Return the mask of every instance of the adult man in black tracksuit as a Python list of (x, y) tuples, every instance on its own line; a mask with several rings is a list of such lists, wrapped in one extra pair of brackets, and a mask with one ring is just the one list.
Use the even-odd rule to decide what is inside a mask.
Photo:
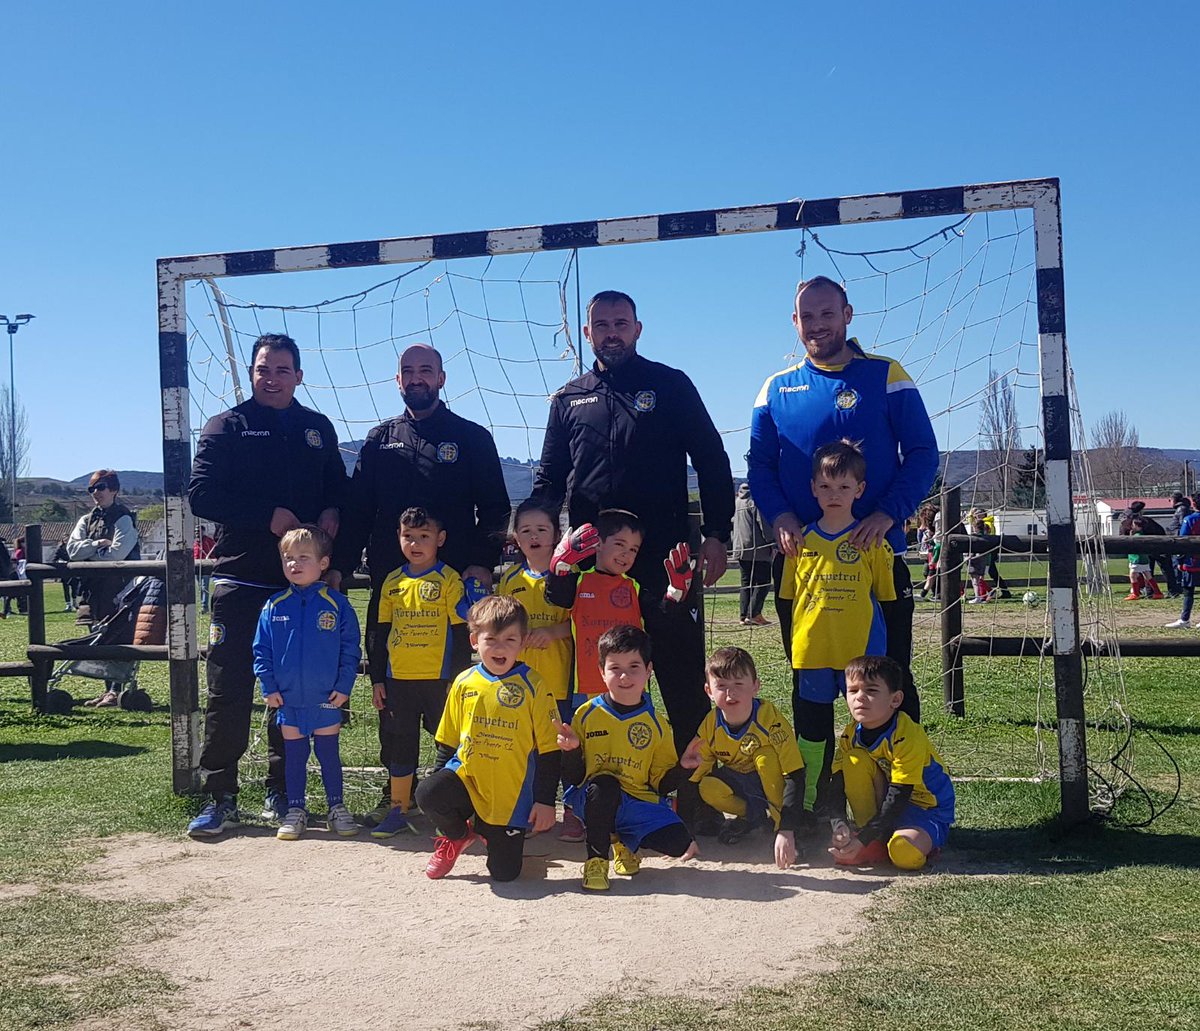
[[(256, 340), (251, 359), (252, 399), (210, 419), (202, 430), (193, 465), (188, 499), (194, 515), (218, 523), (210, 597), (211, 615), (207, 669), (208, 697), (200, 764), (211, 801), (187, 829), (193, 837), (214, 837), (237, 823), (238, 762), (248, 746), (254, 683), (252, 643), (261, 610), (268, 597), (286, 586), (278, 550), (279, 537), (302, 523), (316, 523), (332, 535), (337, 535), (347, 476), (334, 429), (328, 418), (295, 402), (294, 393), (303, 378), (298, 347), (288, 336), (267, 333)], [(281, 733), (272, 718), (268, 723), (269, 766), (267, 807), (276, 815), (285, 804)]]
[[(690, 742), (710, 706), (704, 692), (704, 635), (701, 584), (712, 586), (724, 572), (734, 508), (734, 490), (729, 461), (719, 435), (692, 382), (682, 371), (643, 358), (635, 349), (642, 329), (633, 300), (623, 292), (603, 291), (590, 300), (584, 333), (597, 359), (591, 371), (565, 385), (553, 398), (534, 494), (556, 504), (566, 501), (571, 526), (594, 521), (601, 508), (624, 508), (637, 514), (646, 526), (646, 535), (630, 575), (640, 583), (640, 604), (646, 630), (652, 638), (655, 673), (680, 752)], [(663, 563), (673, 545), (689, 539), (687, 466), (689, 458), (698, 478), (702, 515), (700, 563), (690, 595), (678, 604), (663, 602), (668, 580)]]
[[(380, 586), (389, 573), (404, 563), (397, 536), (398, 518), (405, 509), (420, 505), (441, 520), (447, 536), (438, 558), (468, 580), (473, 577), (489, 590), (508, 527), (511, 508), (495, 443), (487, 428), (452, 413), (439, 398), (445, 379), (440, 352), (426, 344), (413, 344), (402, 353), (397, 381), (407, 410), (373, 428), (363, 443), (350, 484), (349, 501), (344, 511), (341, 532), (334, 549), (335, 587), (338, 576), (355, 570), (365, 545), (373, 587), (365, 623), (368, 655), (377, 620)], [(451, 670), (456, 674), (471, 664), (471, 647), (466, 633), (452, 636)], [(368, 823), (383, 819), (392, 803), (389, 794), (368, 817)]]

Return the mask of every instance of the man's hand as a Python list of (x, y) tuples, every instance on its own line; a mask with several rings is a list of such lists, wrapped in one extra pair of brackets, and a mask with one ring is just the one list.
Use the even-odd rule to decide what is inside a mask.
[(334, 691), (330, 693), (328, 700), (331, 705), (339, 708), (345, 704), (349, 699), (349, 695), (338, 691)]
[(700, 766), (701, 762), (701, 742), (699, 737), (694, 737), (685, 749), (679, 760), (680, 765), (685, 769), (694, 770)]
[(700, 566), (704, 587), (712, 587), (726, 571), (728, 558), (726, 545), (716, 538), (706, 537), (702, 542), (699, 553)]
[(894, 526), (894, 520), (881, 511), (876, 511), (861, 520), (850, 536), (850, 543), (859, 548), (864, 549), (880, 544), (884, 540), (887, 533)]
[(774, 520), (773, 529), (776, 544), (779, 550), (787, 557), (795, 557), (798, 551), (799, 543), (803, 535), (803, 528), (795, 514), (790, 512), (784, 512)]
[(556, 821), (556, 811), (554, 806), (543, 803), (534, 803), (531, 809), (529, 824), (534, 833), (542, 833), (552, 829)]
[(465, 581), (471, 578), (476, 579), (485, 589), (489, 594), (493, 586), (493, 575), (491, 570), (479, 565), (468, 565), (462, 572), (462, 579)]
[(580, 747), (580, 738), (568, 724), (563, 723), (555, 705), (551, 712), (551, 720), (557, 732), (557, 742), (561, 751), (570, 751)]
[(340, 514), (338, 508), (325, 508), (318, 517), (317, 525), (332, 538), (336, 538), (340, 527)]
[(111, 547), (112, 543), (111, 539), (102, 539), (93, 542), (95, 547), (98, 549), (106, 549)]
[(573, 532), (569, 527), (553, 553), (549, 570), (555, 575), (566, 575), (570, 573), (573, 566), (593, 556), (598, 549), (600, 542), (599, 533), (592, 524), (586, 523)]
[(285, 703), (282, 694), (277, 691), (268, 694), (264, 696), (264, 702), (268, 708), (276, 709), (280, 708)]
[(325, 574), (323, 578), (330, 588), (340, 591), (342, 580), (342, 572), (331, 567)]
[(385, 705), (386, 691), (385, 685), (381, 683), (376, 683), (372, 685), (372, 705), (381, 712)]
[(273, 511), (269, 528), (271, 533), (280, 538), (286, 533), (300, 525), (299, 521), (296, 516), (291, 510), (277, 506)]
[(691, 555), (689, 545), (685, 542), (680, 542), (673, 547), (663, 563), (668, 577), (668, 584), (664, 599), (676, 603), (682, 602), (690, 591), (696, 564)]
[(530, 632), (524, 643), (524, 648), (541, 650), (548, 647), (552, 640), (550, 633), (544, 627)]
[(776, 834), (774, 851), (777, 867), (781, 869), (787, 869), (795, 862), (797, 855), (794, 832), (781, 830)]

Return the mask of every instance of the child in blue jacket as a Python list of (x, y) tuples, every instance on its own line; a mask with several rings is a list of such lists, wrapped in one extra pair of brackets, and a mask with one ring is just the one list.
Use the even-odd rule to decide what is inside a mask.
[(327, 796), (329, 829), (344, 837), (357, 834), (358, 824), (343, 803), (343, 777), (338, 745), (343, 705), (347, 702), (359, 667), (361, 655), (359, 621), (347, 598), (326, 585), (321, 578), (330, 565), (331, 538), (316, 526), (303, 525), (284, 534), (279, 545), (285, 576), (291, 586), (270, 598), (262, 610), (253, 645), (254, 669), (266, 705), (277, 710), (277, 719), (284, 741), (288, 811), (276, 834), (280, 840), (297, 840), (307, 828), (306, 790), (309, 749), (315, 750)]

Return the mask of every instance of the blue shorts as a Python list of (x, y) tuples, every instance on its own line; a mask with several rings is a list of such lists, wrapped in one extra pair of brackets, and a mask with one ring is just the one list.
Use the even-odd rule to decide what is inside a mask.
[(797, 694), (799, 698), (811, 702), (832, 704), (839, 695), (845, 695), (845, 680), (843, 671), (829, 668), (797, 670)]
[(939, 817), (936, 810), (931, 810), (920, 807), (910, 802), (901, 815), (896, 825), (897, 830), (909, 828), (922, 830), (929, 835), (934, 848), (942, 848), (947, 840), (950, 822)]
[(281, 706), (277, 711), (277, 723), (280, 727), (287, 726), (294, 727), (305, 737), (312, 736), (317, 730), (340, 724), (342, 720), (342, 709), (327, 702), (316, 706)]
[[(622, 791), (622, 796), (617, 811), (614, 832), (621, 843), (631, 851), (636, 852), (647, 835), (665, 827), (683, 823), (666, 799), (660, 802), (650, 802), (635, 798)], [(585, 785), (568, 788), (564, 795), (564, 801), (583, 822), (587, 823)]]

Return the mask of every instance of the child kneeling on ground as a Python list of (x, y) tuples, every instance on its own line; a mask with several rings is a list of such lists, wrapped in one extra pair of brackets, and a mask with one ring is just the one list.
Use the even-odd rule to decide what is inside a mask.
[(633, 876), (641, 870), (637, 851), (644, 846), (672, 857), (688, 859), (697, 851), (692, 835), (665, 797), (688, 777), (678, 762), (672, 731), (664, 716), (656, 712), (646, 691), (652, 671), (650, 638), (639, 626), (615, 626), (601, 635), (596, 646), (606, 692), (591, 698), (577, 710), (570, 725), (559, 724), (558, 742), (563, 751), (563, 780), (572, 785), (563, 797), (585, 824), (587, 857), (583, 872), (583, 889), (596, 891), (608, 890), (610, 845), (615, 855), (614, 870), (619, 874)]
[[(830, 819), (833, 834), (831, 852), (837, 865), (869, 865), (890, 860), (898, 869), (922, 869), (931, 853), (944, 845), (954, 817), (955, 795), (951, 780), (922, 727), (898, 710), (903, 698), (901, 668), (892, 659), (880, 656), (865, 656), (852, 660), (845, 668), (846, 701), (854, 721), (840, 735), (832, 765), (832, 774), (818, 803), (818, 812)], [(846, 823), (847, 802), (855, 824)]]
[(342, 707), (348, 700), (358, 671), (361, 654), (358, 619), (347, 598), (320, 580), (329, 566), (332, 541), (319, 527), (304, 525), (285, 533), (278, 544), (289, 588), (270, 598), (262, 610), (253, 644), (253, 667), (266, 705), (277, 710), (277, 720), (284, 742), (285, 776), (288, 810), (275, 835), (282, 840), (296, 840), (307, 830), (308, 816), (306, 805), (307, 767), (310, 749), (316, 753), (327, 797), (329, 829), (344, 837), (357, 834), (358, 824), (343, 803), (343, 775), (339, 749)]
[(791, 725), (772, 702), (758, 698), (760, 686), (752, 656), (740, 647), (724, 647), (716, 651), (707, 661), (705, 691), (716, 707), (703, 722), (681, 759), (681, 766), (694, 771), (691, 776), (705, 802), (719, 812), (732, 814), (716, 837), (724, 844), (733, 844), (763, 826), (775, 831), (774, 849), (777, 866), (786, 870), (797, 858), (795, 831), (813, 828), (813, 816), (804, 810), (805, 766)]
[(518, 658), (526, 641), (529, 623), (524, 608), (512, 597), (488, 596), (471, 607), (467, 619), (472, 645), (482, 660), (454, 680), (435, 736), (437, 755), (434, 772), (417, 786), (417, 804), (441, 832), (425, 872), (432, 880), (448, 875), (463, 850), (481, 838), (487, 847), (487, 869), (495, 881), (514, 881), (521, 872), (526, 827), (542, 833), (555, 826), (555, 803), (561, 764), (552, 715), (557, 718), (555, 700), (538, 675)]

